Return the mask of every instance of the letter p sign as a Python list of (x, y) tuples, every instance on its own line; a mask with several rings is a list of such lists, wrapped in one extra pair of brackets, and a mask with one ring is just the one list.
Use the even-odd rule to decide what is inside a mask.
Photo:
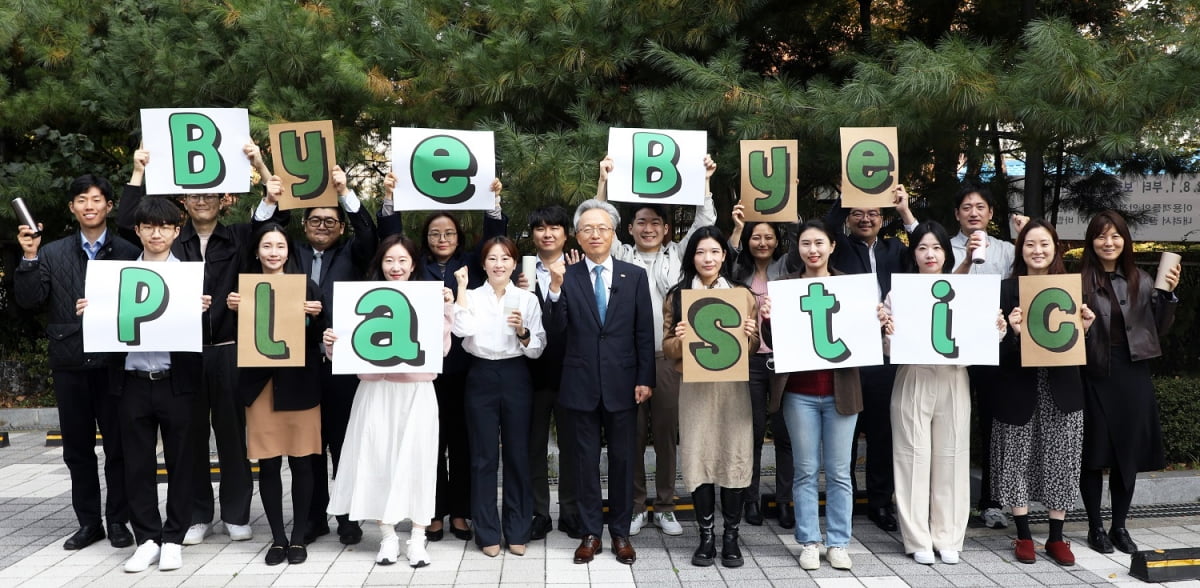
[(162, 276), (148, 269), (139, 267), (128, 267), (121, 270), (120, 275), (117, 316), (118, 330), (118, 340), (131, 346), (138, 346), (141, 342), (141, 328), (145, 322), (151, 321), (162, 315), (166, 309), (169, 299), (169, 290)]

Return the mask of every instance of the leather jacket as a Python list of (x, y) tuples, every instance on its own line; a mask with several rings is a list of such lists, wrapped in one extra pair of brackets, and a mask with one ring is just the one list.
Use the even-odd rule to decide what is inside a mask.
[(1109, 297), (1115, 293), (1126, 327), (1126, 337), (1131, 359), (1137, 361), (1158, 357), (1162, 354), (1159, 338), (1172, 325), (1178, 300), (1173, 293), (1158, 291), (1153, 287), (1154, 278), (1145, 271), (1138, 269), (1139, 275), (1136, 304), (1129, 305), (1128, 282), (1121, 271), (1115, 272), (1111, 280), (1112, 290), (1104, 289), (1102, 285), (1085, 283), (1084, 301), (1097, 316), (1085, 339), (1087, 359), (1086, 374), (1104, 377), (1109, 376), (1110, 338), (1111, 317), (1114, 301)]

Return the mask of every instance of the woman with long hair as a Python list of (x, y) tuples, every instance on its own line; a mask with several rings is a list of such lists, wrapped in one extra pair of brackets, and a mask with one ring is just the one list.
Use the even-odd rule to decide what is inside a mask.
[[(411, 567), (418, 568), (432, 563), (425, 546), (425, 524), (433, 518), (435, 509), (438, 432), (438, 406), (433, 384), (436, 373), (394, 373), (390, 374), (360, 374), (348, 425), (339, 474), (334, 480), (328, 509), (330, 514), (345, 515), (356, 521), (377, 520), (381, 533), (381, 542), (376, 561), (381, 565), (392, 565), (398, 560), (400, 543), (394, 526), (404, 520), (412, 520), (412, 536), (407, 542), (406, 554)], [(401, 235), (392, 235), (382, 240), (370, 266), (369, 280), (408, 281), (421, 271), (415, 243)], [(448, 288), (443, 287), (443, 355), (449, 351), (453, 296)], [(332, 329), (325, 329), (324, 338), (328, 355), (332, 359), (337, 338)]]
[[(1054, 226), (1041, 219), (1033, 219), (1024, 226), (1016, 240), (1017, 249), (1010, 277), (1001, 282), (1001, 307), (1010, 327), (1001, 343), (999, 381), (989, 399), (994, 420), (991, 441), (992, 478), (991, 487), (994, 499), (1011, 509), (1018, 536), (1013, 544), (1015, 558), (1022, 563), (1035, 564), (1036, 556), (1028, 519), (1028, 506), (1031, 501), (1039, 502), (1049, 510), (1049, 536), (1045, 544), (1046, 554), (1062, 566), (1074, 565), (1075, 557), (1062, 535), (1066, 512), (1076, 501), (1083, 439), (1083, 396), (1080, 369), (1076, 366), (1048, 367), (1021, 367), (1020, 334), (1024, 323), (1018, 285), (1020, 276), (1056, 275), (1066, 273), (1060, 244)], [(1079, 311), (1086, 333), (1095, 316), (1085, 303)]]
[[(721, 486), (721, 507), (724, 529), (722, 538), (721, 561), (725, 567), (738, 567), (745, 564), (738, 543), (743, 504), (742, 492), (752, 479), (753, 455), (753, 422), (748, 382), (681, 382), (679, 404), (680, 437), (679, 458), (685, 485), (692, 493), (700, 534), (700, 543), (693, 555), (692, 564), (698, 566), (712, 566), (716, 556), (714, 528), (716, 494), (715, 487)], [(681, 373), (684, 340), (692, 329), (682, 307), (683, 290), (735, 289), (745, 295), (741, 304), (746, 313), (742, 326), (752, 350), (758, 347), (757, 301), (749, 289), (732, 281), (727, 271), (728, 248), (725, 236), (714, 225), (697, 229), (686, 244), (682, 256), (681, 279), (665, 296), (663, 309), (664, 355), (673, 360), (675, 369)]]
[[(1138, 472), (1163, 469), (1165, 461), (1157, 403), (1151, 379), (1150, 360), (1161, 355), (1159, 338), (1172, 326), (1177, 300), (1172, 290), (1178, 285), (1181, 270), (1177, 264), (1165, 277), (1169, 290), (1156, 290), (1153, 278), (1134, 264), (1132, 238), (1125, 219), (1114, 210), (1097, 213), (1087, 228), (1081, 269), (1084, 299), (1097, 315), (1097, 323), (1085, 340), (1088, 361), (1084, 373), (1084, 410), (1083, 461), (1080, 488), (1089, 521), (1088, 546), (1102, 553), (1111, 553), (1114, 547), (1127, 554), (1138, 550), (1125, 527)], [(1113, 523), (1106, 535), (1100, 507), (1104, 468), (1108, 468)]]

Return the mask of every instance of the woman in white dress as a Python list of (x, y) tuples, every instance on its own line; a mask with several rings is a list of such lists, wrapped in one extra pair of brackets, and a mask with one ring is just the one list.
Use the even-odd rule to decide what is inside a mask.
[[(416, 569), (432, 562), (425, 548), (424, 522), (432, 519), (435, 509), (438, 436), (438, 406), (433, 384), (435, 373), (362, 374), (352, 407), (339, 472), (333, 483), (328, 511), (332, 515), (348, 515), (351, 520), (377, 520), (382, 537), (376, 561), (381, 565), (393, 565), (399, 558), (399, 539), (394, 526), (405, 519), (413, 521), (413, 531), (406, 550), (410, 565)], [(419, 272), (416, 244), (400, 234), (383, 239), (372, 264), (370, 279), (406, 281)], [(443, 356), (449, 351), (453, 296), (448, 288), (443, 288)], [(332, 356), (337, 337), (331, 328), (323, 333), (328, 355)]]

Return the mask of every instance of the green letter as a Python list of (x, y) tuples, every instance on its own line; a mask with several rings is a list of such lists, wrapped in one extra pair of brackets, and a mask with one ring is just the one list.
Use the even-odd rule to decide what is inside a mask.
[(281, 132), (279, 149), (284, 169), (291, 175), (304, 180), (291, 186), (293, 196), (301, 200), (313, 199), (321, 195), (328, 185), (330, 167), (321, 131), (308, 131), (304, 135), (305, 156), (301, 157), (300, 141), (295, 130)]
[(118, 341), (133, 346), (140, 345), (140, 328), (141, 324), (155, 319), (162, 315), (166, 308), (169, 300), (169, 291), (165, 282), (160, 275), (148, 269), (137, 267), (126, 267), (120, 271), (117, 315), (118, 327)]
[(880, 194), (886, 191), (893, 183), (891, 174), (895, 167), (895, 160), (884, 144), (875, 140), (867, 139), (855, 143), (848, 152), (845, 164), (846, 176), (850, 183), (857, 188), (868, 194)]
[(681, 189), (682, 179), (676, 166), (680, 156), (678, 144), (670, 137), (662, 133), (633, 133), (633, 192), (641, 197), (664, 198), (674, 195)]
[(374, 365), (388, 367), (404, 363), (415, 366), (425, 365), (425, 355), (417, 338), (418, 330), (418, 317), (410, 302), (402, 292), (388, 288), (377, 288), (366, 293), (361, 297), (355, 307), (356, 314), (366, 317), (354, 330), (351, 340), (353, 350), (362, 359)]
[(772, 214), (780, 211), (791, 200), (791, 158), (786, 147), (778, 146), (771, 148), (771, 174), (767, 173), (766, 157), (764, 151), (752, 151), (749, 155), (749, 182), (757, 190), (767, 196), (755, 199), (753, 203), (754, 210), (762, 214)]
[(464, 142), (452, 136), (439, 135), (422, 140), (415, 148), (410, 159), (410, 172), (414, 187), (424, 195), (445, 204), (456, 204), (468, 201), (475, 194), (475, 187), (470, 180), (478, 171), (478, 161)]
[(1079, 336), (1078, 330), (1072, 322), (1062, 321), (1057, 330), (1050, 330), (1049, 325), (1050, 314), (1057, 309), (1073, 315), (1076, 311), (1075, 304), (1068, 292), (1060, 288), (1049, 288), (1038, 293), (1030, 304), (1028, 318), (1025, 323), (1031, 339), (1040, 346), (1052, 352), (1063, 352), (1073, 347)]
[(209, 188), (219, 185), (225, 178), (226, 166), (218, 151), (221, 141), (221, 134), (215, 123), (207, 116), (197, 113), (175, 113), (170, 115), (168, 124), (170, 131), (175, 183), (181, 188), (198, 189)]
[(274, 291), (269, 283), (263, 282), (255, 286), (255, 298), (254, 339), (256, 350), (264, 356), (273, 359), (289, 359), (290, 351), (285, 342), (275, 340), (273, 329), (274, 325)]
[(819, 357), (831, 362), (840, 362), (850, 357), (851, 352), (841, 339), (832, 340), (832, 314), (840, 310), (840, 302), (825, 290), (822, 283), (809, 284), (808, 294), (800, 298), (801, 310), (810, 314), (812, 323), (812, 338), (815, 351)]
[(938, 302), (933, 305), (931, 334), (933, 347), (936, 352), (947, 358), (958, 358), (959, 350), (954, 339), (951, 337), (953, 317), (953, 313), (948, 304), (956, 295), (949, 282), (945, 280), (939, 280), (932, 285), (931, 293)]
[(689, 343), (689, 349), (700, 366), (709, 371), (721, 371), (732, 367), (741, 358), (742, 350), (737, 338), (724, 329), (741, 328), (742, 317), (740, 312), (733, 306), (718, 298), (704, 298), (695, 302), (689, 309), (688, 322), (694, 330), (700, 341)]

